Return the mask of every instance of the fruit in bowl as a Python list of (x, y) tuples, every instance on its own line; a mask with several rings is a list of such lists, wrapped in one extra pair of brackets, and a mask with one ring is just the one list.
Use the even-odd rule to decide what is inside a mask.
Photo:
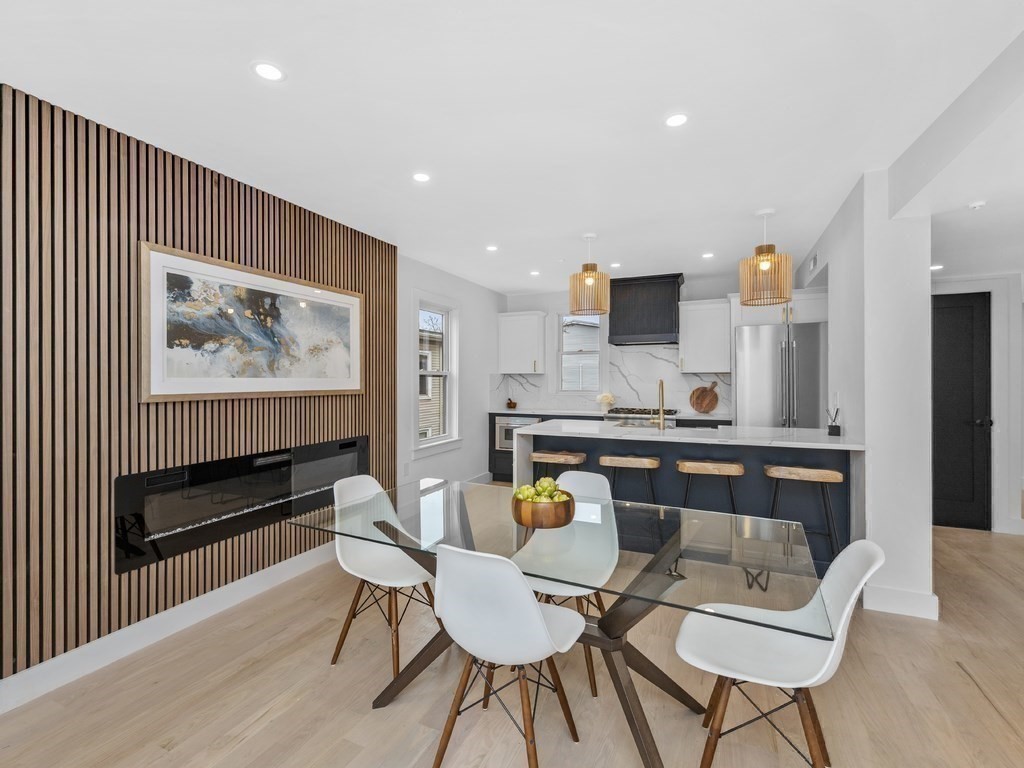
[(574, 514), (574, 500), (570, 492), (561, 490), (553, 478), (545, 477), (540, 479), (533, 485), (522, 485), (513, 492), (512, 506), (513, 518), (519, 524), (529, 528), (553, 528), (565, 526), (572, 521)]

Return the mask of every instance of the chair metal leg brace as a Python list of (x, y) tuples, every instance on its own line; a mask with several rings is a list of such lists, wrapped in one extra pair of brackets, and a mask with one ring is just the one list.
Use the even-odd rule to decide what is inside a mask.
[(798, 692), (794, 690), (792, 694), (781, 688), (777, 689), (787, 697), (787, 701), (767, 711), (763, 710), (743, 689), (744, 681), (736, 681), (733, 685), (759, 714), (755, 717), (721, 732), (719, 739), (761, 720), (765, 720), (808, 765), (814, 765), (811, 759), (803, 752), (797, 746), (779, 727), (772, 719), (771, 716), (793, 705), (799, 705)]

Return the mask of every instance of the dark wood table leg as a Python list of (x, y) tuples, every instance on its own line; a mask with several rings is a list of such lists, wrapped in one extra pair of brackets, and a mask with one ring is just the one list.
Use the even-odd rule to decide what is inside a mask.
[(445, 630), (440, 630), (433, 637), (414, 657), (410, 662), (377, 697), (373, 702), (373, 709), (385, 707), (389, 704), (415, 679), (423, 672), (446, 650), (454, 643)]
[(626, 642), (622, 651), (626, 664), (644, 678), (697, 714), (704, 714), (706, 708), (662, 670), (630, 643)]
[(661, 758), (648, 721), (633, 683), (623, 651), (613, 650), (602, 650), (603, 657), (642, 761), (645, 768), (663, 768), (664, 764)]

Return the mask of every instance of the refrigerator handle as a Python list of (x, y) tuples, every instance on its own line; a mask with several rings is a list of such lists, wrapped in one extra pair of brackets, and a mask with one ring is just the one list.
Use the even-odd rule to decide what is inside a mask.
[(786, 342), (782, 341), (779, 346), (780, 357), (779, 372), (779, 386), (780, 404), (779, 413), (782, 427), (788, 425), (787, 413), (789, 400), (788, 383), (788, 371)]
[(791, 379), (791, 393), (790, 422), (789, 426), (793, 427), (797, 426), (798, 380), (798, 365), (797, 344), (794, 339), (791, 343), (790, 357)]

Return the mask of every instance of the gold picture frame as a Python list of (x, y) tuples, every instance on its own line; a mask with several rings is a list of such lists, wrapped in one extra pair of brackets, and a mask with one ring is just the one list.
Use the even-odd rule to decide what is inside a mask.
[[(151, 402), (365, 393), (365, 331), (362, 294), (236, 264), (140, 240), (139, 257), (139, 320), (141, 402)], [(193, 291), (197, 280), (203, 289), (199, 298), (191, 293), (184, 297), (167, 288), (171, 278)], [(183, 336), (169, 346), (169, 328)], [(287, 336), (277, 334), (280, 327), (286, 328)], [(289, 320), (300, 330), (287, 329)], [(234, 290), (224, 293), (225, 284)], [(346, 371), (347, 375), (326, 375)]]

